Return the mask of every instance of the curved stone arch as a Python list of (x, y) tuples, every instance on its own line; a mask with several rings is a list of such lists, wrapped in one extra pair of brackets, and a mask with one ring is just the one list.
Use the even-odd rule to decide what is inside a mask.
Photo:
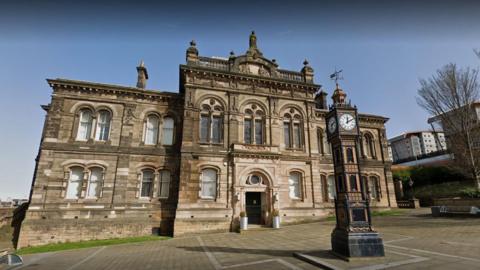
[(212, 169), (216, 170), (218, 175), (221, 175), (222, 173), (222, 172), (221, 168), (217, 165), (207, 163), (203, 163), (198, 165), (199, 173), (200, 175), (201, 173), (201, 171), (205, 169)]
[(76, 102), (70, 109), (70, 113), (72, 113), (76, 115), (83, 109), (87, 109), (91, 110), (92, 114), (94, 114), (96, 113), (95, 104), (94, 102), (82, 101), (78, 102)]
[(210, 94), (204, 94), (198, 98), (196, 103), (195, 104), (195, 108), (201, 110), (201, 105), (205, 100), (209, 99), (213, 99), (219, 102), (222, 106), (223, 111), (226, 111), (227, 109), (227, 102), (225, 99), (218, 95)]
[[(286, 113), (288, 109), (292, 108), (296, 109), (300, 113), (303, 120), (305, 120), (306, 116), (306, 114), (302, 107), (296, 104), (286, 103), (288, 104), (284, 104), (279, 110), (279, 114), (282, 118), (283, 117), (285, 113)], [(290, 113), (289, 111), (288, 113)]]
[(240, 178), (238, 176), (239, 182), (238, 184), (242, 186), (246, 186), (247, 177), (253, 173), (258, 173), (263, 175), (267, 181), (265, 182), (267, 182), (265, 186), (269, 187), (273, 187), (274, 185), (273, 179), (274, 179), (273, 175), (267, 170), (263, 168), (261, 168), (255, 165), (251, 165), (241, 171), (239, 174)]
[(137, 166), (136, 167), (136, 171), (137, 173), (141, 173), (142, 171), (146, 169), (150, 169), (154, 171), (155, 173), (158, 169), (157, 164), (152, 162), (144, 162)]
[(92, 165), (97, 165), (106, 168), (108, 167), (108, 163), (104, 162), (106, 161), (98, 160), (92, 160), (74, 159), (70, 159), (66, 160), (60, 164), (63, 167), (67, 167), (65, 168), (71, 167), (77, 165), (83, 167), (89, 167)]
[(161, 120), (163, 115), (159, 112), (156, 110), (152, 108), (146, 108), (140, 113), (139, 118), (143, 120), (150, 115), (155, 115), (160, 118)]
[(99, 104), (101, 105), (96, 106), (95, 111), (95, 115), (98, 115), (100, 111), (105, 110), (109, 112), (111, 116), (111, 118), (116, 117), (118, 115), (115, 109), (109, 106), (104, 104)]
[(170, 117), (174, 119), (174, 124), (179, 124), (181, 121), (181, 117), (176, 111), (172, 110), (168, 110), (162, 115), (162, 119), (168, 117)]
[(254, 104), (258, 106), (264, 111), (265, 115), (268, 115), (268, 106), (264, 102), (257, 99), (249, 98), (249, 99), (242, 101), (240, 105), (239, 104), (239, 109), (241, 113), (244, 113), (246, 107), (251, 104)]

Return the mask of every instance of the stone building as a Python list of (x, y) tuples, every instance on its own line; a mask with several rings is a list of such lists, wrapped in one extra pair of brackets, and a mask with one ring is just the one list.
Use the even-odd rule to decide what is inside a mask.
[[(131, 87), (61, 79), (47, 80), (53, 91), (51, 103), (43, 107), (47, 113), (31, 191), (30, 202), (20, 234), (18, 247), (57, 242), (157, 234), (179, 235), (212, 231), (233, 231), (237, 229), (240, 212), (246, 211), (250, 222), (270, 226), (273, 210), (279, 210), (283, 224), (321, 219), (332, 212), (335, 192), (331, 151), (326, 139), (324, 117), (327, 111), (327, 96), (314, 81), (314, 72), (306, 60), (300, 72), (280, 69), (276, 61), (265, 58), (257, 46), (256, 35), (251, 33), (247, 53), (237, 56), (232, 52), (228, 59), (201, 57), (193, 40), (186, 52), (186, 64), (180, 66), (180, 88), (178, 93), (145, 90), (148, 74), (143, 62), (137, 67), (138, 79), (137, 87)], [(385, 117), (360, 113), (359, 120), (362, 134), (361, 155), (363, 188), (368, 192), (374, 207), (385, 208), (390, 207), (393, 188), (385, 134)]]

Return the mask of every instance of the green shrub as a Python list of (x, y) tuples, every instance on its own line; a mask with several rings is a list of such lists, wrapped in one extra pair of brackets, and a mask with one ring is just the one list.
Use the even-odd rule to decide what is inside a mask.
[(469, 198), (480, 198), (480, 190), (478, 190), (474, 187), (468, 187), (461, 190), (460, 189), (460, 194), (462, 197)]

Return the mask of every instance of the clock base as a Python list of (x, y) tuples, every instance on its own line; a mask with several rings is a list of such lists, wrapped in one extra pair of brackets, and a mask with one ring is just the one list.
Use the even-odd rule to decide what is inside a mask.
[(343, 230), (335, 229), (332, 233), (331, 237), (332, 251), (335, 253), (345, 257), (376, 257), (385, 256), (383, 241), (379, 234), (376, 232), (347, 232)]

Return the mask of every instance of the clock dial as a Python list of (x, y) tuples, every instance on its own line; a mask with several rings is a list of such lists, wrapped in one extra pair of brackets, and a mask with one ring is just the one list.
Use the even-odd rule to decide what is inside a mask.
[(328, 122), (328, 130), (331, 134), (332, 133), (336, 130), (337, 126), (337, 124), (335, 118), (336, 117), (331, 117)]
[(351, 129), (355, 128), (356, 124), (355, 118), (350, 114), (346, 114), (348, 113), (341, 115), (340, 120), (339, 118), (340, 125), (343, 129), (348, 130), (353, 130)]

